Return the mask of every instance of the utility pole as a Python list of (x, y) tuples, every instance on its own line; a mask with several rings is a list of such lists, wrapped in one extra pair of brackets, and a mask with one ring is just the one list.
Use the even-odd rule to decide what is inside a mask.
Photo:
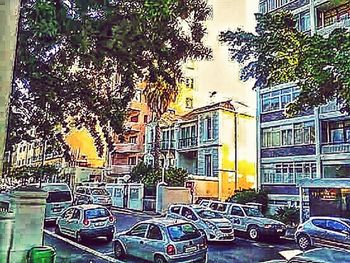
[(235, 173), (234, 177), (235, 183), (234, 187), (235, 191), (235, 193), (238, 189), (238, 162), (237, 158), (238, 154), (238, 149), (237, 145), (238, 139), (238, 134), (237, 123), (238, 125), (237, 117), (237, 113), (235, 109), (234, 116), (234, 148), (235, 166), (234, 173)]

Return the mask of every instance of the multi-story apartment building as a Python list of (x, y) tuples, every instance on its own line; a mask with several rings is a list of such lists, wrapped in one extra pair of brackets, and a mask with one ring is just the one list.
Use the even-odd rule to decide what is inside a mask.
[[(194, 109), (185, 115), (180, 116), (167, 114), (167, 121), (163, 121), (161, 125), (162, 132), (161, 143), (162, 159), (165, 160), (167, 165), (174, 166), (185, 169), (190, 175), (189, 181), (195, 182), (195, 198), (216, 198), (224, 200), (232, 195), (235, 189), (250, 188), (255, 186), (255, 153), (251, 150), (255, 148), (254, 135), (255, 119), (253, 116), (237, 110), (235, 105), (229, 101), (223, 101)], [(146, 161), (152, 161), (152, 147), (154, 140), (154, 126), (150, 124), (147, 128), (146, 137), (148, 143), (146, 149)]]
[[(335, 102), (309, 111), (293, 118), (286, 118), (283, 113), (286, 105), (298, 96), (299, 90), (294, 83), (286, 83), (277, 86), (264, 88), (257, 91), (257, 113), (258, 185), (269, 192), (270, 207), (293, 204), (298, 206), (302, 205), (301, 214), (304, 219), (309, 216), (326, 214), (343, 215), (350, 212), (350, 180), (346, 180), (350, 175), (350, 118), (339, 112)], [(342, 1), (312, 0), (260, 0), (259, 7), (261, 13), (289, 10), (296, 16), (298, 29), (308, 34), (320, 34), (326, 36), (337, 27), (350, 27), (350, 6), (349, 1)]]

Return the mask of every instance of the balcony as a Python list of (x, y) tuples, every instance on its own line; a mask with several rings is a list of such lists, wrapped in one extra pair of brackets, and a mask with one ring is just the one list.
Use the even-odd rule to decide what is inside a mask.
[(336, 112), (340, 110), (341, 108), (341, 107), (337, 102), (333, 101), (331, 102), (330, 102), (326, 105), (320, 107), (320, 112), (321, 114), (325, 113)]
[(350, 143), (346, 143), (342, 144), (337, 144), (323, 145), (321, 150), (322, 152), (322, 154), (331, 154), (346, 153), (350, 153)]
[(179, 139), (179, 149), (184, 149), (193, 147), (197, 146), (198, 142), (197, 144), (197, 137), (191, 137), (189, 138)]
[(112, 165), (111, 168), (112, 168), (111, 173), (114, 174), (130, 174), (132, 170), (135, 166), (136, 165)]
[(131, 143), (128, 143), (124, 144), (117, 144), (115, 148), (115, 152), (118, 153), (136, 153), (141, 151), (140, 146), (137, 144)]
[(345, 20), (338, 21), (330, 25), (320, 28), (317, 29), (317, 33), (321, 35), (329, 35), (334, 29), (339, 28), (346, 28), (350, 27), (350, 19), (343, 19)]

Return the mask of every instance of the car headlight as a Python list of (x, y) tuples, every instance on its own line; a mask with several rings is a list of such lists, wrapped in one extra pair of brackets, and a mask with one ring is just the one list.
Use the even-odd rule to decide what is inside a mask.
[(208, 221), (206, 221), (206, 223), (209, 228), (209, 229), (214, 230), (218, 229), (217, 228), (216, 225)]
[(266, 228), (273, 228), (273, 225), (271, 224), (267, 224), (263, 226)]

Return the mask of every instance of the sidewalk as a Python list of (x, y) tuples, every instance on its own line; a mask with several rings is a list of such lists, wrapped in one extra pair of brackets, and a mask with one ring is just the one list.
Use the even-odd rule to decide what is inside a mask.
[(142, 215), (155, 217), (159, 217), (162, 215), (153, 211), (143, 211), (126, 208), (123, 208), (112, 206), (111, 210), (113, 211), (125, 213), (132, 214)]

